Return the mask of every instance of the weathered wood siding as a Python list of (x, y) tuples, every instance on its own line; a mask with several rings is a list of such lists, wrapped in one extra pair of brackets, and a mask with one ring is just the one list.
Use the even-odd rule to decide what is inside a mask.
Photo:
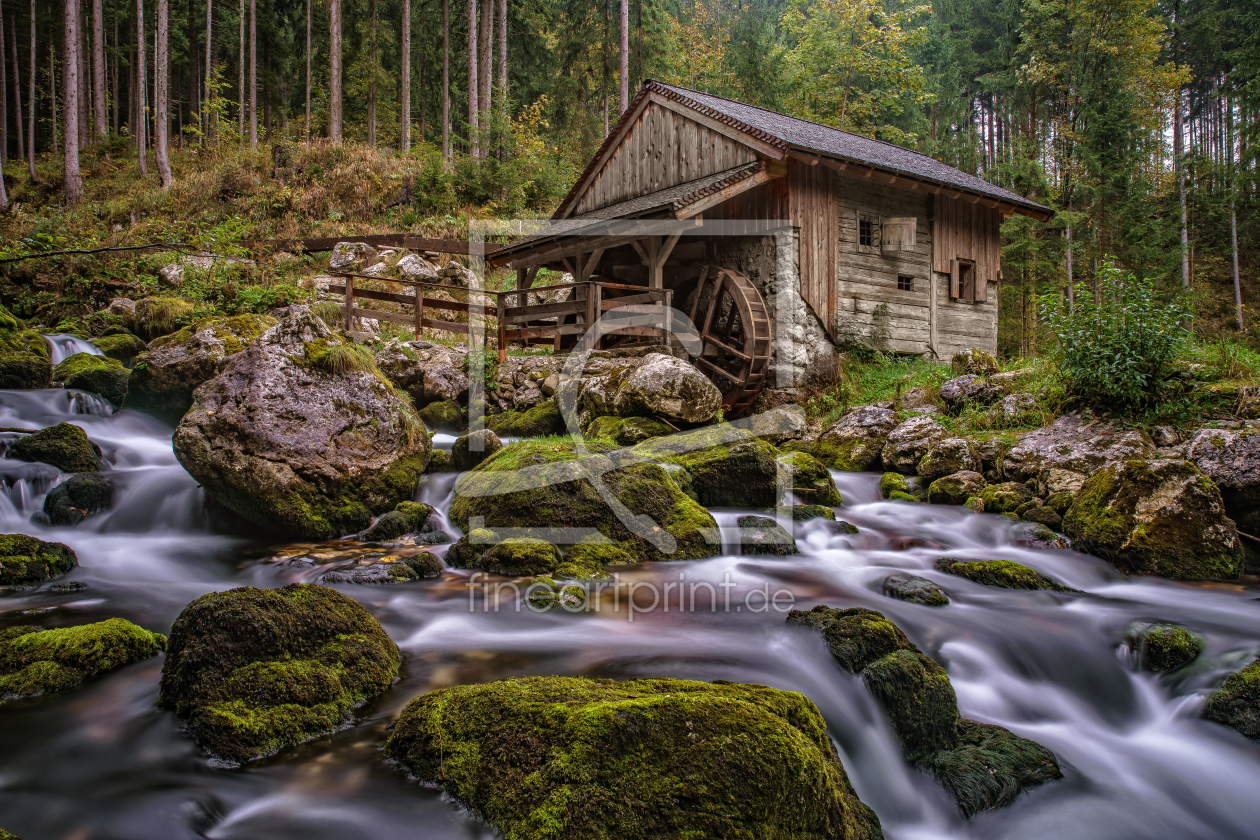
[(1000, 228), (1002, 219), (998, 210), (960, 200), (937, 196), (935, 203), (935, 224), (933, 258), (933, 267), (937, 272), (950, 273), (952, 258), (975, 260), (978, 280), (988, 283), (997, 283), (1000, 276)]
[[(984, 304), (949, 300), (948, 259), (944, 273), (935, 270), (939, 226), (932, 221), (933, 204), (931, 195), (836, 172), (833, 177), (837, 199), (838, 257), (835, 271), (837, 303), (833, 319), (840, 339), (870, 340), (878, 332), (886, 332), (888, 349), (901, 353), (931, 353), (934, 344), (937, 356), (946, 360), (954, 353), (974, 346), (995, 352), (997, 300), (995, 289)], [(859, 247), (858, 215), (880, 218), (916, 217), (915, 246), (910, 250), (888, 251)], [(912, 291), (898, 289), (898, 276), (913, 277)]]
[(756, 153), (752, 148), (654, 102), (649, 102), (608, 159), (603, 164), (572, 210), (572, 215), (579, 215), (643, 195), (730, 169), (756, 160)]
[(799, 230), (799, 264), (801, 295), (819, 318), (829, 335), (833, 337), (839, 290), (835, 281), (840, 233), (837, 212), (837, 192), (833, 183), (832, 170), (819, 164), (811, 166), (791, 158), (788, 163), (789, 218)]

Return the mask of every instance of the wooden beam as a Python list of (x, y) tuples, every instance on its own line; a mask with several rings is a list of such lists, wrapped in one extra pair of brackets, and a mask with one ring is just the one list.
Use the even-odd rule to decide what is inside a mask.
[(675, 209), (675, 215), (678, 219), (699, 218), (704, 211), (724, 202), (737, 195), (782, 176), (786, 171), (781, 174), (773, 173), (767, 168), (716, 192)]

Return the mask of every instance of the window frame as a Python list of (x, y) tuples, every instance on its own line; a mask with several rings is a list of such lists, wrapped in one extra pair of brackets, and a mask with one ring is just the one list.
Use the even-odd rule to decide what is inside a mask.
[[(857, 210), (856, 214), (857, 226), (857, 253), (873, 254), (882, 256), (881, 243), (881, 217), (876, 213)], [(868, 223), (870, 230), (869, 244), (862, 244), (862, 231), (863, 223)]]

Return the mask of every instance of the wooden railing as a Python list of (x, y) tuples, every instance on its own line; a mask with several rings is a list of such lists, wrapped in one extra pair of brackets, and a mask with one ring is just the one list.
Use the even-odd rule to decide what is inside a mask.
[[(425, 316), (425, 309), (494, 318), (500, 362), (504, 360), (508, 342), (520, 341), (529, 343), (551, 338), (559, 351), (563, 336), (580, 336), (606, 312), (614, 310), (627, 314), (661, 316), (660, 326), (629, 325), (606, 330), (611, 333), (668, 339), (672, 318), (672, 290), (597, 281), (576, 282), (509, 291), (467, 290), (468, 294), (495, 298), (495, 304), (470, 303), (425, 296), (425, 289), (438, 289), (448, 294), (461, 288), (430, 282), (380, 278), (350, 273), (334, 273), (344, 284), (328, 286), (327, 293), (344, 295), (344, 326), (351, 329), (353, 317), (383, 320), (412, 327), (418, 339), (426, 328), (466, 335), (471, 334), (468, 323)], [(412, 293), (407, 294), (364, 288), (356, 280), (393, 283), (411, 287)], [(529, 294), (558, 292), (571, 289), (570, 299), (549, 303), (528, 304)], [(357, 306), (359, 300), (388, 302), (411, 308), (409, 314)], [(571, 316), (574, 323), (565, 323)]]

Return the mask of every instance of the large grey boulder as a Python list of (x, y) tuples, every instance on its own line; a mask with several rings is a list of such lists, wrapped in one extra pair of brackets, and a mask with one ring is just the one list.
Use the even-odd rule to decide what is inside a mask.
[(1250, 429), (1235, 431), (1204, 429), (1196, 433), (1185, 446), (1184, 457), (1193, 463), (1216, 484), (1221, 493), (1226, 512), (1237, 524), (1239, 529), (1254, 536), (1260, 536), (1260, 430)]
[(1106, 558), (1122, 570), (1181, 579), (1236, 578), (1242, 570), (1243, 552), (1234, 522), (1226, 516), (1221, 494), (1214, 483), (1190, 462), (1176, 459), (1132, 460), (1114, 462), (1095, 472), (1078, 490), (1063, 522), (1063, 531), (1077, 547)]
[(583, 414), (592, 418), (600, 416), (657, 416), (671, 421), (695, 424), (711, 420), (721, 406), (722, 395), (715, 385), (697, 369), (687, 362), (661, 353), (653, 353), (641, 359), (638, 363), (619, 366), (604, 374), (584, 380), (581, 388), (580, 405)]
[(411, 498), (429, 460), (430, 442), (424, 427), (405, 397), (384, 378), (363, 348), (347, 343), (303, 306), (295, 306), (244, 351), (230, 358), (221, 373), (197, 390), (193, 405), (176, 430), (173, 443), (176, 456), (211, 499), (271, 533), (325, 539), (363, 530), (373, 517)]
[(330, 271), (341, 272), (355, 272), (376, 261), (378, 254), (377, 250), (371, 246), (363, 243), (349, 242), (340, 242), (334, 246), (329, 262)]
[(898, 425), (889, 433), (882, 451), (883, 464), (887, 470), (908, 474), (915, 474), (920, 461), (934, 445), (947, 437), (948, 432), (942, 425), (927, 415), (921, 415), (909, 419)]
[(846, 414), (821, 433), (810, 451), (830, 468), (847, 471), (865, 471), (879, 468), (882, 451), (890, 434), (897, 425), (897, 416), (891, 408), (869, 405), (856, 408)]
[(467, 361), (467, 348), (443, 345), (421, 340), (406, 342), (393, 339), (381, 346), (375, 353), (375, 361), (382, 374), (411, 397), (419, 407), (442, 400), (461, 401), (469, 389), (469, 379), (466, 371)]
[(943, 383), (940, 388), (941, 398), (951, 412), (957, 413), (970, 405), (987, 406), (1001, 399), (1004, 392), (1000, 387), (992, 385), (983, 378), (974, 374), (967, 374)]
[(982, 472), (980, 460), (971, 444), (964, 438), (946, 438), (932, 445), (919, 463), (917, 469), (919, 476), (923, 479), (922, 484), (929, 485), (937, 479), (962, 471)]
[(1076, 479), (1077, 484), (1107, 464), (1134, 459), (1149, 459), (1156, 456), (1155, 446), (1144, 432), (1123, 428), (1107, 422), (1089, 422), (1078, 414), (1068, 414), (1059, 418), (1051, 425), (1029, 433), (1007, 452), (1003, 462), (1003, 473), (1008, 479), (1024, 481), (1036, 479), (1044, 485), (1051, 471), (1074, 473), (1077, 479), (1059, 475), (1056, 488), (1043, 487), (1044, 491), (1051, 493), (1066, 489)]
[(231, 356), (242, 351), (277, 321), (269, 316), (252, 314), (208, 319), (152, 341), (147, 351), (139, 354), (129, 378), (125, 406), (154, 412), (172, 421), (178, 420), (191, 406), (195, 389), (218, 374)]

